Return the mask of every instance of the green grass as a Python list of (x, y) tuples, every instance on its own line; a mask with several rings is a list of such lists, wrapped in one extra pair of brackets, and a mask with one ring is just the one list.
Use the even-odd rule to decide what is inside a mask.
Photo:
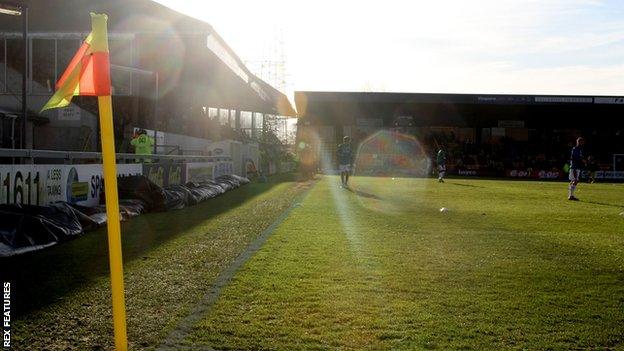
[[(195, 350), (210, 347), (217, 349), (408, 349), (624, 349), (624, 216), (624, 184), (580, 184), (578, 195), (583, 202), (567, 202), (565, 183), (480, 180), (450, 180), (443, 185), (427, 179), (353, 177), (353, 192), (337, 187), (337, 177), (325, 177), (289, 215), (265, 244), (234, 277), (215, 304), (184, 340), (181, 348)], [(156, 349), (204, 297), (219, 274), (306, 189), (307, 184), (277, 178), (269, 183), (250, 185), (186, 210), (140, 216), (122, 225), (130, 344), (133, 350)], [(47, 250), (0, 262), (13, 284), (13, 342), (16, 350), (107, 350), (113, 347), (105, 229)], [(438, 212), (442, 206), (451, 209), (445, 213)]]
[[(483, 349), (624, 349), (624, 216), (624, 184), (580, 184), (578, 194), (582, 202), (568, 202), (566, 183), (480, 180), (450, 180), (443, 185), (428, 179), (353, 178), (353, 191), (339, 189), (337, 177), (325, 177), (272, 235), (264, 246), (239, 272), (210, 311), (184, 341), (188, 350), (208, 346), (218, 349), (372, 349)], [(451, 209), (445, 213), (438, 211), (442, 206)]]
[[(122, 230), (129, 340), (131, 350), (156, 348), (207, 292), (216, 276), (240, 254), (258, 234), (268, 227), (306, 186), (283, 177), (266, 183), (253, 183), (193, 207), (173, 212), (143, 215), (123, 224)], [(113, 342), (106, 230), (101, 229), (76, 240), (33, 254), (1, 261), (2, 272), (10, 274), (2, 278), (12, 281), (13, 325), (12, 335), (14, 350), (110, 350)]]

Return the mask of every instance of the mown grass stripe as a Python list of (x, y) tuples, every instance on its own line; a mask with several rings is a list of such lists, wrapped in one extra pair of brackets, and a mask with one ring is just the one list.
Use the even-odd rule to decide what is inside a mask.
[[(189, 335), (192, 330), (193, 326), (205, 316), (219, 297), (223, 288), (230, 282), (238, 270), (259, 250), (274, 231), (305, 198), (309, 192), (311, 188), (309, 188), (296, 199), (290, 207), (283, 211), (281, 215), (268, 227), (225, 269), (221, 272), (212, 285), (209, 291), (191, 311), (189, 315), (181, 321), (177, 328), (171, 332), (158, 349), (163, 351), (172, 350), (180, 350), (180, 343)], [(209, 347), (204, 348), (200, 348), (200, 350), (213, 350)], [(193, 349), (198, 350), (195, 346)]]

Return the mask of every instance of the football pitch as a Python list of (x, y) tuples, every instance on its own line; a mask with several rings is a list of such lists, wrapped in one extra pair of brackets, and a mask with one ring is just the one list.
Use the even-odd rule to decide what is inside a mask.
[(538, 349), (611, 348), (624, 346), (624, 217), (620, 216), (624, 202), (623, 186), (608, 184), (580, 184), (581, 203), (567, 202), (565, 183), (474, 180), (449, 180), (442, 185), (430, 179), (353, 178), (353, 191), (339, 188), (337, 177), (324, 177), (275, 232), (265, 245), (234, 278), (208, 315), (197, 324), (187, 342), (189, 346), (208, 345), (218, 349), (486, 349), (515, 348)]
[[(340, 188), (338, 176), (325, 176), (306, 186), (290, 181), (249, 185), (215, 200), (183, 211), (138, 217), (124, 226), (124, 249), (130, 342), (133, 349), (156, 349), (177, 334), (173, 349), (291, 350), (306, 349), (442, 349), (624, 349), (624, 205), (624, 184), (580, 184), (577, 192), (580, 202), (567, 201), (566, 183), (463, 179), (449, 179), (443, 185), (432, 179), (353, 177), (351, 189)], [(17, 321), (16, 333), (25, 342), (54, 349), (108, 349), (112, 337), (103, 231), (52, 249), (24, 270), (56, 268), (36, 275), (45, 290), (31, 293), (34, 299), (41, 295), (51, 299)], [(223, 285), (210, 303), (204, 298), (244, 248), (277, 220), (267, 239)], [(71, 333), (72, 343), (56, 343)], [(180, 328), (193, 313), (192, 324)], [(67, 263), (59, 263), (63, 257), (75, 257)]]

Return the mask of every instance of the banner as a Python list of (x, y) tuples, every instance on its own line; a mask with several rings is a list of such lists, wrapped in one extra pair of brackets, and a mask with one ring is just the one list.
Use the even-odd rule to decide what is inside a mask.
[(192, 162), (186, 164), (186, 182), (199, 182), (214, 179), (223, 175), (233, 174), (233, 163), (230, 161), (220, 161), (216, 162)]
[(506, 169), (505, 174), (507, 177), (518, 178), (531, 178), (532, 176), (531, 171), (527, 170), (519, 170), (513, 169), (511, 170), (507, 170)]
[(465, 165), (460, 168), (456, 168), (447, 166), (447, 170), (450, 174), (454, 173), (460, 176), (477, 177), (495, 177), (503, 175), (495, 170), (488, 168), (482, 168), (478, 166), (472, 165)]
[(509, 169), (504, 172), (507, 177), (517, 178), (521, 178), (554, 179), (558, 179), (564, 176), (561, 171), (545, 170), (532, 170), (528, 169), (522, 170), (513, 169), (509, 170)]
[(226, 161), (222, 161), (220, 162), (216, 162), (215, 166), (213, 169), (213, 179), (224, 175), (228, 175), (233, 174), (233, 163), (231, 162)]
[(468, 169), (458, 169), (457, 172), (458, 175), (465, 176), (478, 176), (480, 175), (478, 170)]
[(57, 117), (59, 121), (80, 121), (81, 119), (81, 108), (75, 105), (69, 105), (64, 108), (60, 109), (57, 110)]
[[(615, 180), (620, 180), (624, 179), (624, 171), (597, 171), (596, 174), (596, 179)], [(582, 171), (581, 176), (583, 178), (588, 178), (589, 174), (589, 171)]]
[(200, 182), (209, 180), (213, 179), (214, 163), (204, 162), (195, 162), (191, 163), (186, 163), (186, 174), (188, 182)]
[(542, 170), (537, 172), (537, 178), (542, 179), (557, 179), (562, 177), (563, 176), (563, 172), (557, 171), (548, 171)]
[[(507, 177), (518, 178), (526, 178), (549, 179), (567, 179), (568, 174), (558, 170), (525, 170), (509, 169), (504, 172)], [(595, 179), (614, 180), (624, 180), (624, 171), (597, 171)], [(585, 179), (589, 178), (589, 171), (585, 170), (581, 172), (581, 178)]]
[(182, 184), (186, 182), (186, 165), (181, 163), (160, 164), (146, 163), (142, 166), (143, 175), (149, 178), (152, 182), (161, 187), (177, 184)]
[[(20, 203), (36, 205), (43, 205), (59, 201), (63, 201), (86, 206), (94, 206), (100, 203), (100, 194), (103, 188), (102, 165), (0, 165), (0, 204), (11, 204)], [(142, 166), (138, 164), (119, 164), (117, 168), (118, 176), (124, 176), (142, 174)]]

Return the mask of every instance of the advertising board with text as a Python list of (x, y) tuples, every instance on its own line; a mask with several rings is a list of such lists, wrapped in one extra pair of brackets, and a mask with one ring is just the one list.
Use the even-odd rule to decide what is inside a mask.
[[(0, 170), (0, 204), (11, 204), (20, 203), (36, 205), (43, 205), (60, 201), (68, 202), (86, 206), (94, 206), (100, 203), (100, 194), (103, 188), (102, 165), (1, 165)], [(118, 176), (124, 176), (142, 174), (142, 166), (138, 164), (118, 164), (117, 169)]]

